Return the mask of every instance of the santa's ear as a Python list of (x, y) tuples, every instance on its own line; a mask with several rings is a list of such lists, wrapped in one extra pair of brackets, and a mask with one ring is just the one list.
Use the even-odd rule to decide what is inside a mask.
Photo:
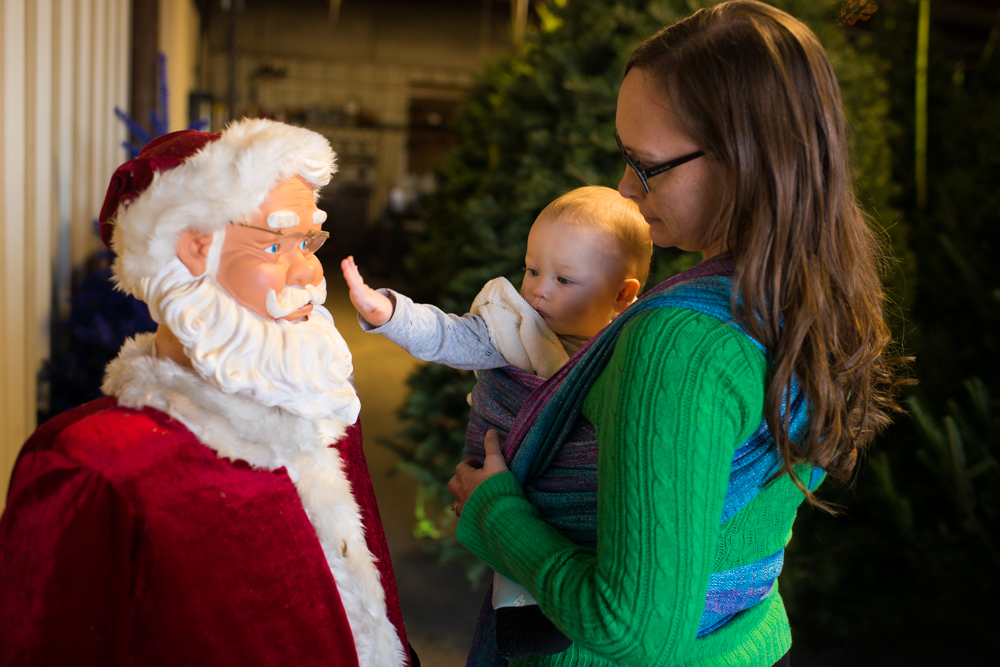
[(209, 254), (213, 239), (213, 234), (204, 234), (192, 229), (188, 229), (181, 233), (176, 249), (177, 255), (180, 260), (193, 276), (200, 277), (205, 273), (207, 267)]

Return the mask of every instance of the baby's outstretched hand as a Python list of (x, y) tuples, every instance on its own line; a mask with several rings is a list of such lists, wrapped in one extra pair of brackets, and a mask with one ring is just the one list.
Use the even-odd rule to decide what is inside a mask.
[(393, 305), (389, 298), (372, 289), (364, 283), (352, 256), (342, 260), (341, 266), (343, 274), (349, 288), (351, 302), (365, 321), (376, 327), (384, 325), (391, 319), (393, 312)]

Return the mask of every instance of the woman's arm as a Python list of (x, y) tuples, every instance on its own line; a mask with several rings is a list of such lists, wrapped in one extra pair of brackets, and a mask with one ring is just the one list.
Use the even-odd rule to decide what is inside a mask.
[(644, 666), (679, 662), (690, 652), (697, 633), (718, 536), (719, 524), (734, 449), (753, 432), (761, 420), (765, 366), (764, 357), (738, 332), (715, 319), (686, 310), (661, 309), (638, 318), (626, 328), (608, 365), (586, 399), (585, 412), (596, 427), (600, 447), (597, 551), (579, 547), (548, 526), (525, 498), (511, 473), (495, 474), (480, 485), (465, 504), (458, 530), (458, 538), (498, 571), (524, 585), (539, 601), (543, 612), (574, 641), (616, 664)]

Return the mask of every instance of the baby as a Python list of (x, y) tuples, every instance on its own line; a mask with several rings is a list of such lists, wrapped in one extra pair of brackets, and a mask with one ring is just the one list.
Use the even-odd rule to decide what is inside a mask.
[[(529, 232), (523, 280), (519, 292), (503, 277), (489, 281), (474, 301), (470, 313), (460, 316), (444, 313), (434, 306), (419, 304), (392, 290), (374, 290), (365, 285), (351, 256), (341, 263), (363, 330), (383, 335), (419, 359), (462, 369), (481, 371), (512, 366), (539, 378), (549, 378), (578, 350), (633, 302), (649, 275), (652, 247), (647, 224), (635, 204), (611, 188), (591, 186), (576, 189), (556, 199), (541, 212)], [(495, 573), (493, 605), (498, 611), (498, 643), (502, 616), (509, 625), (511, 608), (537, 604), (525, 588)], [(504, 423), (509, 424), (540, 379), (533, 380), (520, 394), (512, 395), (510, 382), (502, 384), (503, 398), (489, 404), (503, 403), (513, 410)], [(518, 636), (548, 619), (541, 618), (516, 622)], [(473, 401), (471, 436), (475, 424), (485, 422)], [(480, 374), (474, 397), (488, 378)], [(481, 443), (483, 428), (474, 440)]]
[(373, 290), (364, 283), (351, 256), (341, 264), (363, 330), (383, 335), (419, 359), (467, 370), (485, 370), (510, 365), (543, 378), (549, 377), (575, 352), (633, 302), (648, 276), (652, 249), (647, 224), (634, 203), (608, 187), (592, 186), (575, 189), (553, 201), (541, 212), (530, 230), (520, 293), (503, 277), (490, 281), (475, 299), (470, 313), (460, 317), (444, 313), (434, 306), (419, 304), (392, 290)]

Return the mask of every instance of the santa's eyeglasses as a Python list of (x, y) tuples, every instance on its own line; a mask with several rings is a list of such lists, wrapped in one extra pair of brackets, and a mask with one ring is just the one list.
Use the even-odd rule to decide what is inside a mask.
[(271, 233), (283, 237), (296, 240), (294, 244), (289, 245), (282, 242), (273, 244), (264, 251), (273, 254), (279, 254), (296, 248), (309, 255), (315, 254), (325, 243), (330, 237), (330, 233), (322, 230), (306, 232), (297, 231), (289, 233), (284, 230), (267, 228), (243, 223), (234, 223), (239, 226)]

